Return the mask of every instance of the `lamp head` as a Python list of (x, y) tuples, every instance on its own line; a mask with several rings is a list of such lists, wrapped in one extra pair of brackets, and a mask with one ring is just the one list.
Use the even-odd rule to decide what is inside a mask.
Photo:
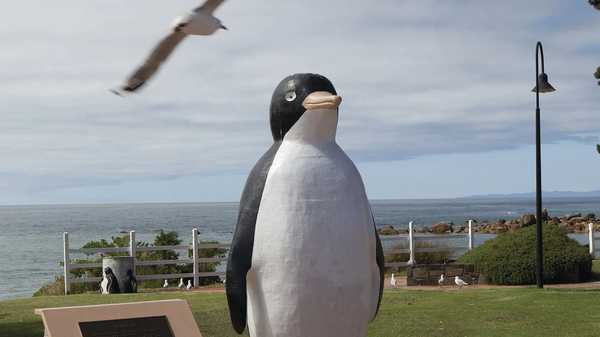
[[(553, 92), (557, 90), (549, 83), (547, 74), (545, 73), (541, 73), (538, 77), (539, 93), (543, 93)], [(532, 89), (532, 92), (536, 93), (537, 86)]]

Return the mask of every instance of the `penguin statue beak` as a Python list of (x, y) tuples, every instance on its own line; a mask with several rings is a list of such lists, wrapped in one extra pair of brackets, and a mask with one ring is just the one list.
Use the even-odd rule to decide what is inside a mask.
[(308, 110), (321, 109), (337, 109), (341, 103), (342, 99), (340, 96), (334, 95), (328, 92), (324, 91), (318, 91), (312, 93), (307, 96), (303, 102), (303, 106)]

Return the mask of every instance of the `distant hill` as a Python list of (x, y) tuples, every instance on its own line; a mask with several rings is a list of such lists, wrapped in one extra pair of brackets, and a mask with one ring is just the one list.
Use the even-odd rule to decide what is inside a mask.
[[(543, 191), (543, 198), (593, 198), (600, 197), (600, 191), (577, 192), (569, 191)], [(477, 195), (464, 197), (459, 199), (513, 199), (517, 198), (524, 199), (530, 199), (535, 198), (535, 192), (529, 192), (527, 193), (499, 194)]]

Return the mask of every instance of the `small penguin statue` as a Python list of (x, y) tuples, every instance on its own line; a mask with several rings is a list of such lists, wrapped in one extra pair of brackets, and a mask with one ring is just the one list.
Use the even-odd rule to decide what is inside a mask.
[(108, 289), (108, 279), (105, 277), (103, 277), (101, 283), (100, 281), (100, 286), (101, 294), (106, 295), (104, 294), (109, 294)]
[(331, 81), (323, 76), (315, 74), (295, 74), (282, 80), (271, 97), (270, 122), (274, 143), (253, 168), (247, 180), (240, 203), (237, 223), (228, 260), (226, 275), (226, 291), (232, 324), (235, 330), (241, 334), (247, 326), (251, 337), (329, 337), (333, 336), (366, 337), (368, 322), (376, 316), (381, 298), (384, 280), (383, 269), (384, 265), (383, 252), (362, 180), (356, 167), (335, 141), (340, 99)]
[(124, 293), (137, 293), (137, 281), (131, 269), (128, 269), (126, 274), (126, 278), (124, 284)]
[(103, 289), (103, 293), (110, 294), (120, 293), (120, 289), (118, 281), (111, 268), (107, 266), (104, 270), (104, 278), (107, 280), (105, 290), (106, 288), (106, 292), (105, 293)]

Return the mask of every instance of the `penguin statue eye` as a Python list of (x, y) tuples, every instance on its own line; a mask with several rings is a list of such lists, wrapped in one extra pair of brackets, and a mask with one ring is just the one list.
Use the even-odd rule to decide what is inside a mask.
[(296, 98), (296, 94), (293, 90), (292, 92), (289, 92), (285, 94), (285, 97), (286, 101), (291, 102), (295, 100)]

